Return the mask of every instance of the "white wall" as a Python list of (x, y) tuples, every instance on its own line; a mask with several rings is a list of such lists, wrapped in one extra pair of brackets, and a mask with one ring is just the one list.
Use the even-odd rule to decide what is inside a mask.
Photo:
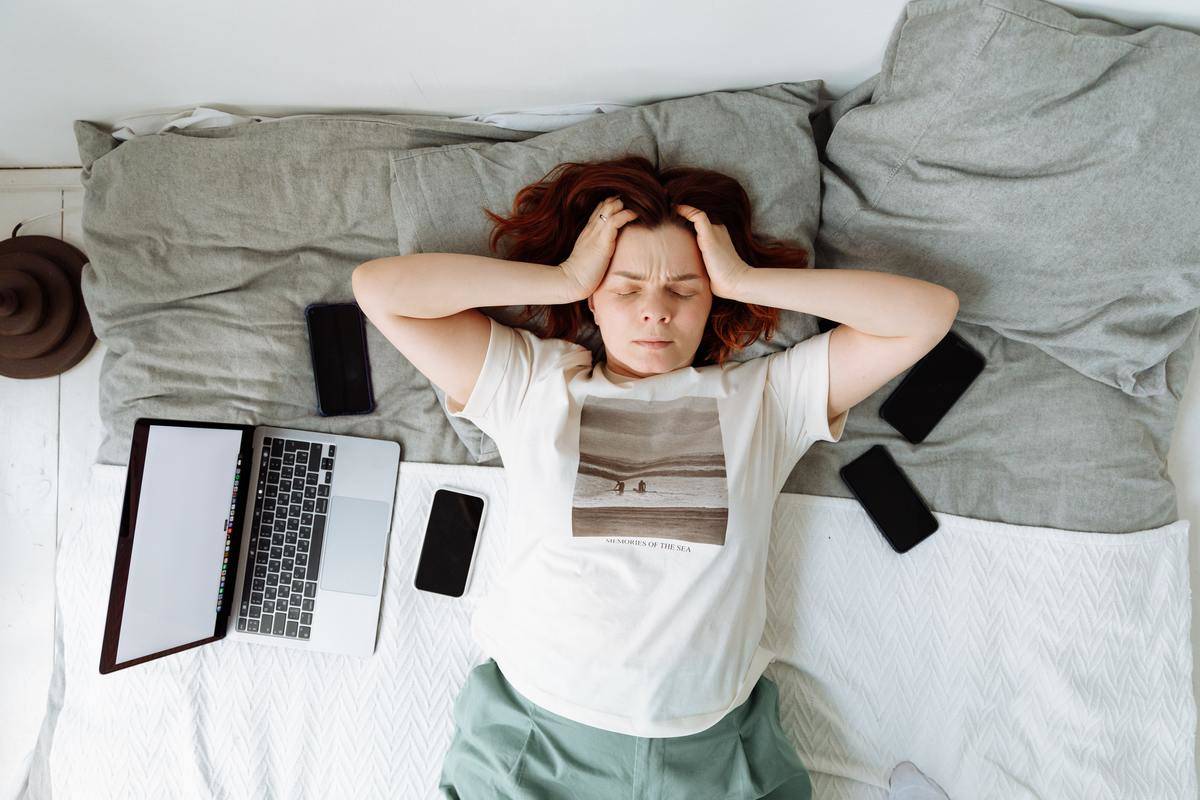
[[(888, 37), (904, 6), (903, 0), (749, 0), (704, 4), (689, 0), (569, 2), (497, 2), (371, 3), (364, 0), (236, 2), (225, 0), (186, 3), (157, 0), (0, 0), (0, 167), (79, 166), (71, 121), (81, 118), (108, 125), (143, 112), (185, 110), (202, 104), (244, 114), (371, 112), (460, 115), (594, 101), (636, 104), (713, 90), (750, 88), (773, 83), (821, 78), (835, 97), (878, 71)], [(1200, 30), (1200, 4), (1193, 0), (1112, 0), (1058, 3), (1072, 11), (1141, 27), (1159, 22)]]

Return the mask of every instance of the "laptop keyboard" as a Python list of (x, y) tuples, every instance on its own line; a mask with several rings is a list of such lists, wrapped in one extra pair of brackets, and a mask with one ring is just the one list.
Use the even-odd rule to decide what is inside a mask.
[(319, 568), (329, 501), (332, 472), (336, 455), (336, 445), (266, 436), (263, 442), (248, 555), (237, 625), (239, 631), (303, 640), (310, 638)]

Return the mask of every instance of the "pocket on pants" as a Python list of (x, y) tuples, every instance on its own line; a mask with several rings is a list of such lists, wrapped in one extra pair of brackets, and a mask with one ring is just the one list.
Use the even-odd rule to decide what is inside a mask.
[(452, 708), (452, 716), (455, 722), (458, 723), (462, 714), (464, 705), (469, 702), (468, 697), (473, 693), (473, 688), (478, 681), (478, 672), (489, 665), (489, 661), (477, 665), (468, 671), (464, 684), (460, 688), (454, 700)]
[(805, 800), (811, 797), (811, 785), (806, 768), (782, 727), (779, 717), (779, 695), (777, 685), (763, 675), (753, 691), (751, 711), (739, 727), (738, 736), (743, 756), (737, 767), (745, 783), (748, 797), (764, 797), (785, 784), (789, 786), (792, 799)]
[[(518, 764), (532, 732), (532, 723), (524, 707), (512, 697), (511, 691), (504, 682), (494, 661), (488, 661), (473, 669), (455, 702), (454, 713), (455, 733), (444, 759), (440, 786), (447, 795), (467, 798), (507, 796), (497, 793), (513, 786), (512, 775)], [(451, 786), (458, 794), (446, 792)]]

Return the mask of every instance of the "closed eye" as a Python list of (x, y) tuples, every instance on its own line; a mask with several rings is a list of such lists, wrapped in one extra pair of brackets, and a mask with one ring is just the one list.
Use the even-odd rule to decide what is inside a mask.
[[(690, 294), (682, 294), (677, 292), (671, 291), (678, 296), (683, 297), (690, 297), (695, 296)], [(628, 296), (637, 292), (628, 292), (626, 293), (615, 293), (619, 296)]]

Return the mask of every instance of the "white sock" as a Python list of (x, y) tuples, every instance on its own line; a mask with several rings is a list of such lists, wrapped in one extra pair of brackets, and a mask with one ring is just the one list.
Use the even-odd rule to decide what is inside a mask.
[(886, 800), (949, 800), (948, 796), (942, 788), (908, 761), (903, 761), (894, 767), (889, 779), (889, 793)]

